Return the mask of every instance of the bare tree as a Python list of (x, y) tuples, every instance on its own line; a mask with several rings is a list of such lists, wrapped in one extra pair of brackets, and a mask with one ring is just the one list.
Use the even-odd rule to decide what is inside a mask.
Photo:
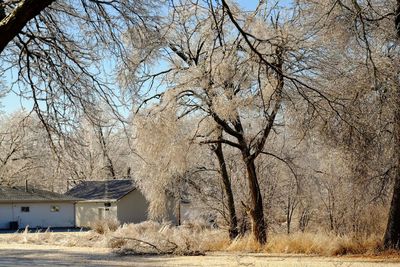
[[(252, 220), (253, 234), (260, 243), (266, 243), (266, 229), (261, 190), (255, 162), (259, 155), (263, 153), (266, 142), (277, 125), (283, 99), (292, 100), (291, 86), (285, 86), (285, 78), (292, 82), (297, 78), (291, 78), (284, 73), (293, 71), (297, 63), (296, 56), (291, 57), (301, 50), (293, 50), (291, 46), (301, 46), (295, 36), (285, 31), (290, 27), (290, 22), (282, 28), (277, 20), (269, 24), (267, 19), (254, 14), (246, 19), (255, 23), (254, 31), (265, 33), (263, 37), (255, 37), (251, 33), (241, 34), (241, 28), (236, 27), (236, 20), (232, 18), (233, 24), (225, 23), (228, 15), (232, 16), (228, 7), (214, 6), (211, 2), (203, 9), (192, 7), (194, 14), (187, 9), (192, 3), (182, 3), (173, 7), (174, 16), (172, 21), (148, 34), (149, 36), (158, 35), (156, 39), (157, 45), (146, 52), (134, 69), (138, 70), (140, 64), (157, 56), (168, 63), (171, 68), (155, 74), (143, 73), (142, 80), (153, 81), (160, 78), (168, 88), (163, 93), (155, 95), (162, 99), (158, 108), (161, 112), (169, 106), (174, 106), (178, 117), (189, 117), (195, 115), (199, 118), (199, 131), (193, 136), (203, 144), (223, 144), (239, 150), (246, 170), (246, 179), (250, 197), (247, 209)], [(222, 138), (216, 138), (213, 134), (217, 127), (223, 131)], [(298, 85), (294, 90), (302, 91)], [(249, 38), (255, 39), (255, 45)]]
[[(399, 1), (366, 1), (328, 1), (323, 3), (313, 4), (309, 1), (299, 1), (301, 11), (312, 16), (308, 11), (312, 10), (319, 17), (314, 20), (315, 29), (320, 30), (321, 40), (329, 36), (337, 36), (336, 40), (332, 42), (330, 51), (335, 53), (336, 47), (348, 49), (341, 60), (337, 57), (341, 62), (345, 61), (357, 68), (348, 76), (344, 70), (349, 69), (342, 65), (338, 69), (342, 70), (341, 75), (335, 76), (347, 84), (352, 81), (351, 89), (341, 93), (346, 108), (341, 112), (344, 116), (333, 116), (341, 119), (346, 118), (346, 126), (336, 127), (343, 130), (336, 140), (354, 150), (353, 158), (354, 162), (353, 171), (359, 176), (355, 180), (359, 182), (361, 178), (371, 176), (370, 180), (378, 181), (381, 185), (378, 190), (378, 198), (385, 197), (389, 176), (393, 177), (394, 185), (390, 212), (384, 239), (385, 248), (399, 248), (400, 232), (399, 223), (400, 219), (399, 154), (399, 102), (398, 43)], [(372, 123), (367, 119), (372, 117), (376, 118)], [(307, 3), (303, 7), (301, 3)]]

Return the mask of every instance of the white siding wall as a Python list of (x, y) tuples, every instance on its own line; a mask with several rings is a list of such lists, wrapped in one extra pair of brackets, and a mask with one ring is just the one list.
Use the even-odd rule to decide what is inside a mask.
[(15, 221), (13, 214), (12, 204), (0, 204), (0, 229), (8, 229), (9, 227), (9, 222), (11, 221)]
[[(48, 203), (24, 203), (4, 204), (0, 204), (0, 228), (5, 229), (9, 228), (9, 221), (18, 221), (20, 229), (28, 225), (33, 228), (36, 227), (74, 227), (74, 203), (64, 203), (50, 202)], [(59, 212), (51, 212), (51, 206), (55, 205), (59, 207)], [(29, 207), (29, 212), (21, 212), (21, 207)]]
[(117, 218), (117, 208), (116, 204), (112, 202), (110, 207), (105, 207), (104, 202), (77, 202), (76, 205), (76, 227), (90, 227), (91, 223), (99, 219), (101, 219), (101, 215), (104, 214), (104, 217), (113, 218)]

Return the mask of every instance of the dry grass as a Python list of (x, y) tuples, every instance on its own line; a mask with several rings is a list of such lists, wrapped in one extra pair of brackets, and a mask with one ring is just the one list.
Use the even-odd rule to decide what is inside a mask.
[(99, 234), (103, 234), (107, 233), (111, 231), (112, 232), (116, 231), (120, 225), (120, 223), (117, 219), (113, 218), (108, 218), (100, 220), (95, 220), (95, 221), (91, 223), (90, 228)]
[(265, 246), (264, 251), (268, 252), (279, 253), (312, 254), (327, 256), (331, 256), (353, 254), (372, 254), (376, 252), (380, 246), (381, 238), (374, 236), (359, 238), (361, 237), (339, 236), (327, 233), (296, 233), (289, 235), (277, 235), (271, 237), (269, 243)]
[(285, 253), (294, 254), (308, 254), (324, 256), (353, 255), (359, 255), (385, 257), (400, 257), (399, 252), (395, 251), (380, 252), (381, 244), (380, 236), (359, 237), (341, 236), (323, 232), (315, 233), (271, 234), (266, 245), (261, 247), (251, 236), (245, 236), (231, 242), (228, 237), (227, 231), (219, 229), (210, 229), (197, 225), (185, 225), (177, 227), (153, 222), (144, 222), (139, 224), (126, 224), (115, 229), (112, 225), (102, 223), (99, 227), (89, 232), (67, 233), (54, 233), (47, 231), (39, 233), (29, 233), (25, 231), (20, 233), (0, 235), (0, 243), (43, 244), (65, 246), (96, 247), (105, 247), (112, 248), (116, 252), (124, 254), (172, 254), (187, 255), (200, 254), (210, 251), (245, 252)]
[(29, 232), (27, 228), (25, 231), (11, 234), (0, 234), (0, 243), (7, 244), (24, 244), (47, 245), (61, 246), (72, 247), (107, 247), (108, 241), (105, 237), (105, 235), (98, 235), (95, 231), (83, 232), (50, 232), (49, 230), (43, 231)]
[(381, 246), (381, 237), (373, 236), (362, 238), (358, 238), (347, 236), (337, 236), (333, 234), (325, 233), (297, 233), (289, 235), (281, 234), (273, 234), (269, 237), (267, 245), (262, 246), (251, 236), (245, 236), (237, 239), (231, 242), (228, 240), (221, 242), (219, 247), (215, 246), (211, 247), (210, 250), (215, 251), (255, 252), (277, 253), (290, 254), (304, 254), (326, 256), (351, 255), (374, 255), (378, 254)]
[[(187, 226), (173, 227), (150, 222), (146, 222), (141, 224), (133, 224), (125, 225), (116, 231), (115, 235), (121, 237), (120, 243), (112, 243), (112, 247), (123, 251), (128, 250), (135, 254), (135, 249), (140, 247), (146, 243), (150, 243), (157, 247), (152, 253), (161, 253), (165, 251), (177, 254), (189, 254), (195, 252), (220, 251), (237, 252), (257, 252), (274, 253), (305, 254), (327, 256), (350, 255), (378, 255), (381, 247), (381, 238), (377, 236), (362, 237), (340, 236), (329, 233), (296, 233), (288, 235), (284, 234), (271, 234), (266, 245), (262, 247), (251, 235), (238, 238), (234, 241), (230, 241), (226, 231), (216, 229), (208, 229), (191, 225)], [(139, 241), (144, 241), (141, 245)], [(129, 241), (131, 238), (134, 242)]]

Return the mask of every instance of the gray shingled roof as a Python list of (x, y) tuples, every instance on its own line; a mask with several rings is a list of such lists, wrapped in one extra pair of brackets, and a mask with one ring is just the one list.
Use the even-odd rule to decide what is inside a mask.
[(31, 187), (26, 190), (25, 187), (19, 186), (21, 187), (0, 187), (0, 202), (23, 201), (62, 201), (75, 201), (80, 199), (75, 197), (57, 193), (44, 190), (36, 189)]
[(121, 198), (130, 192), (136, 189), (136, 186), (133, 180), (109, 180), (105, 181), (86, 181), (79, 184), (67, 192), (66, 194), (75, 197), (81, 198), (87, 200), (112, 200), (112, 199), (116, 200)]

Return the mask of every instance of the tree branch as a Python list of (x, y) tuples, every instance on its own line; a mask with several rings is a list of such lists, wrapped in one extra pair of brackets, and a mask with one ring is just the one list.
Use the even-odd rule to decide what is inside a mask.
[(223, 143), (239, 149), (242, 149), (242, 147), (237, 143), (224, 139), (220, 138), (222, 139), (214, 140), (209, 140), (201, 142), (201, 144), (214, 144)]
[(15, 9), (0, 21), (0, 55), (7, 45), (16, 37), (29, 21), (38, 15), (43, 10), (56, 0), (39, 0), (41, 1), (33, 0), (22, 0)]

